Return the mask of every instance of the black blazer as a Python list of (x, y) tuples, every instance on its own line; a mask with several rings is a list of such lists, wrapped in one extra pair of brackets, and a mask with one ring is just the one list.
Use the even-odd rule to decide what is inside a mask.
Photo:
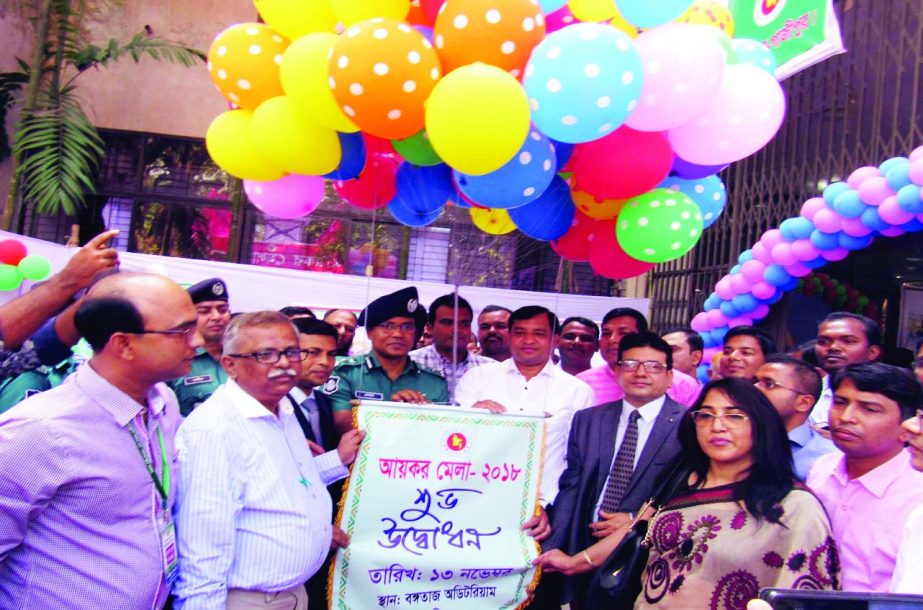
[[(329, 451), (337, 448), (340, 438), (339, 434), (334, 426), (332, 402), (329, 396), (316, 390), (313, 395), (318, 407), (321, 431), (324, 441), (322, 445), (325, 450)], [(316, 442), (307, 414), (301, 408), (290, 393), (287, 397), (293, 406), (296, 417), (303, 431), (305, 438)]]

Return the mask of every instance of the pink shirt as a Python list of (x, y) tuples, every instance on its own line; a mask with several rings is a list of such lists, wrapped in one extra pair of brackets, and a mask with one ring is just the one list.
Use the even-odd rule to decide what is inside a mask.
[[(605, 404), (624, 398), (624, 392), (618, 383), (616, 375), (607, 363), (577, 374), (577, 378), (582, 380), (592, 387), (597, 405)], [(673, 381), (671, 387), (667, 390), (666, 395), (683, 406), (689, 407), (697, 400), (702, 386), (696, 379), (677, 370), (673, 370)]]
[(912, 511), (923, 503), (923, 474), (911, 468), (909, 452), (902, 451), (892, 459), (857, 479), (849, 480), (846, 471), (846, 457), (837, 451), (820, 456), (814, 463), (806, 483), (821, 501), (829, 516), (841, 563), (841, 582), (843, 591), (857, 591), (888, 592), (890, 586), (905, 522)]

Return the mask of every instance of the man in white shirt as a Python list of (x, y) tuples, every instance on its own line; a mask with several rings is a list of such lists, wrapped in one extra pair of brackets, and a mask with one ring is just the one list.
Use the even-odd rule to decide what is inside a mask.
[[(923, 595), (923, 579), (920, 578), (919, 567), (923, 561), (923, 503), (909, 515), (905, 524), (890, 588), (890, 593), (914, 594)], [(904, 421), (902, 425), (904, 432), (903, 438), (911, 458), (911, 466), (918, 471), (923, 472), (923, 411), (918, 410), (917, 415)]]
[(174, 588), (176, 610), (307, 609), (307, 597), (304, 584), (317, 570), (329, 552), (332, 539), (336, 545), (346, 544), (345, 536), (331, 526), (331, 500), (325, 485), (347, 475), (346, 465), (354, 460), (362, 435), (358, 432), (350, 445), (341, 444), (340, 462), (322, 470), (313, 457), (286, 396), (298, 379), (306, 352), (300, 348), (295, 327), (282, 313), (266, 311), (243, 314), (232, 320), (225, 333), (221, 363), (231, 379), (188, 417), (177, 434), (180, 469), (176, 512), (180, 575)]

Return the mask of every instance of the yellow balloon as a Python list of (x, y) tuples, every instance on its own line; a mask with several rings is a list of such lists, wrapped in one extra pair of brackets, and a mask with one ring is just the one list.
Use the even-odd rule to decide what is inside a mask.
[(629, 199), (600, 199), (584, 191), (575, 188), (571, 190), (575, 208), (585, 215), (598, 220), (610, 220), (616, 218)]
[(426, 104), (425, 116), (426, 130), (433, 148), (446, 163), (461, 172), (472, 175), (483, 175), (500, 168), (518, 152), (528, 134), (530, 122), (530, 111), (527, 95), (518, 81), (505, 70), (478, 62), (458, 68), (446, 75), (436, 84)]
[(335, 100), (329, 85), (328, 57), (333, 47), (339, 39), (337, 35), (330, 33), (314, 33), (303, 36), (290, 45), (283, 55), (280, 71), (281, 84), (286, 94), (301, 112), (323, 126), (337, 131), (352, 133), (360, 130), (341, 110)]
[(613, 18), (618, 12), (616, 5), (614, 0), (569, 0), (568, 6), (572, 14), (580, 21), (592, 22), (608, 20)]
[(684, 13), (674, 21), (682, 23), (698, 24), (716, 28), (725, 33), (729, 38), (733, 38), (734, 30), (734, 22), (733, 17), (729, 9), (721, 2), (717, 0), (696, 0), (692, 6)]
[(218, 166), (238, 178), (266, 181), (278, 180), (283, 175), (282, 171), (274, 167), (257, 153), (251, 141), (249, 129), (253, 111), (241, 109), (226, 111), (213, 120), (206, 133), (206, 145), (208, 153)]
[(315, 32), (333, 32), (337, 24), (337, 18), (334, 13), (329, 0), (253, 0), (256, 9), (264, 21), (287, 38), (292, 41), (304, 35)]
[(627, 21), (618, 10), (616, 6), (616, 12), (610, 23), (612, 26), (626, 34), (633, 39), (640, 35), (641, 29)]
[(471, 208), (469, 212), (472, 222), (475, 226), (485, 233), (492, 235), (501, 235), (509, 233), (517, 229), (506, 209), (495, 209)]
[(330, 0), (335, 15), (344, 26), (348, 27), (359, 22), (374, 18), (382, 18), (403, 21), (410, 12), (411, 4), (410, 0)]
[(286, 96), (278, 96), (265, 101), (254, 111), (250, 126), (251, 137), (258, 153), (285, 172), (309, 175), (321, 175), (333, 171), (340, 164), (342, 151), (337, 133), (310, 120), (298, 111), (294, 103)]

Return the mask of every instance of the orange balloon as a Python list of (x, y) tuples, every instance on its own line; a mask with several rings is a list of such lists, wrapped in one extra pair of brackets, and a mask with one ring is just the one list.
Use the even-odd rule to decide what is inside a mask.
[(404, 139), (424, 129), (424, 102), (443, 73), (438, 56), (427, 39), (406, 23), (380, 18), (376, 18), (359, 23), (347, 29), (333, 48), (329, 63), (330, 85), (337, 104), (356, 126), (369, 134), (386, 139)]
[(586, 192), (573, 188), (572, 193), (574, 203), (577, 209), (585, 215), (598, 220), (610, 220), (616, 218), (629, 199), (600, 199)]
[(217, 36), (209, 49), (207, 66), (212, 79), (223, 96), (239, 108), (254, 109), (269, 98), (284, 95), (279, 76), (279, 65), (290, 42), (268, 25), (256, 23), (242, 23), (230, 27)]
[(481, 62), (499, 67), (509, 72), (516, 78), (520, 77), (533, 49), (545, 37), (546, 29), (543, 13), (538, 3), (530, 0), (446, 0), (436, 20), (434, 30), (434, 42), (446, 73), (469, 63)]

